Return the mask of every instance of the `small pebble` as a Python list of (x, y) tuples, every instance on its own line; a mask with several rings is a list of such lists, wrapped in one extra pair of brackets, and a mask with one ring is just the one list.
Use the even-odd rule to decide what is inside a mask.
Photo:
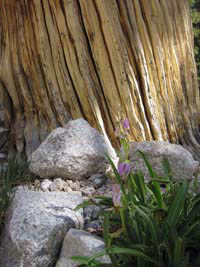
[(75, 191), (79, 191), (80, 189), (80, 185), (78, 181), (76, 182), (71, 183), (70, 187)]
[(53, 182), (47, 179), (44, 179), (40, 185), (41, 190), (45, 192), (49, 191), (50, 187), (50, 186), (52, 183)]
[(98, 234), (99, 232), (102, 233), (103, 229), (103, 221), (101, 220), (96, 220), (92, 221), (86, 224), (85, 226), (85, 230), (91, 233)]
[(90, 206), (84, 208), (84, 213), (83, 213), (85, 218), (89, 218), (91, 222), (93, 220), (94, 220), (98, 218), (100, 211), (101, 213), (102, 208), (98, 206), (94, 205), (90, 205)]
[(40, 189), (40, 185), (41, 181), (37, 179), (34, 181), (34, 187), (37, 191), (38, 190)]
[(65, 187), (63, 188), (65, 192), (73, 192), (73, 191), (70, 187), (66, 185), (67, 186), (63, 186)]
[(86, 187), (81, 188), (81, 192), (86, 195), (91, 196), (95, 193), (95, 191), (94, 187), (90, 186), (86, 186)]
[(55, 180), (54, 178), (53, 185), (54, 183), (57, 189), (57, 191), (62, 191), (63, 187), (64, 187), (65, 181), (60, 178), (56, 178)]
[(100, 188), (103, 184), (104, 185), (107, 179), (108, 178), (104, 175), (100, 174), (94, 174), (96, 175), (92, 175), (89, 179), (94, 187), (96, 189)]

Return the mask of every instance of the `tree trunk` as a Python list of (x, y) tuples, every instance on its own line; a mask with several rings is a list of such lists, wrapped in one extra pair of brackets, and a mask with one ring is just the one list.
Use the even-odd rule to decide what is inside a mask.
[(14, 146), (20, 154), (25, 148), (28, 155), (37, 148), (51, 130), (66, 123), (71, 119), (83, 117), (92, 125), (108, 136), (115, 146), (117, 142), (114, 133), (120, 119), (127, 117), (131, 124), (130, 139), (137, 141), (148, 140), (166, 140), (172, 142), (180, 142), (194, 151), (199, 150), (199, 145), (195, 138), (198, 134), (199, 114), (199, 93), (196, 70), (193, 52), (193, 33), (189, 13), (188, 0), (54, 0), (1, 0), (0, 5), (0, 89), (4, 96), (4, 102), (6, 126), (11, 129), (10, 146)]

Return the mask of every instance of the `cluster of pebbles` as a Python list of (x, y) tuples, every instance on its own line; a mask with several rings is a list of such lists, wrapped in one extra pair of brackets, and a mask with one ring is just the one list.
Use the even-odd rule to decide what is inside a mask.
[[(31, 179), (31, 183), (17, 186), (18, 189), (27, 189), (36, 191), (51, 192), (81, 192), (83, 197), (91, 197), (97, 195), (107, 195), (111, 194), (112, 188), (112, 180), (107, 176), (110, 176), (110, 169), (108, 169), (106, 174), (102, 174), (98, 173), (91, 176), (82, 180), (72, 180), (68, 179), (68, 180), (60, 178), (48, 179), (41, 179), (36, 177), (35, 179)], [(7, 168), (7, 159), (5, 154), (1, 153), (0, 154), (0, 170), (6, 168)]]
[(56, 178), (52, 180), (48, 179), (44, 179), (42, 180), (36, 179), (33, 184), (29, 185), (22, 185), (17, 188), (21, 189), (30, 189), (35, 191), (52, 192), (58, 192), (62, 191), (67, 192), (81, 192), (83, 196), (87, 197), (91, 197), (95, 195), (107, 195), (111, 192), (112, 188), (112, 184), (110, 179), (108, 178), (103, 174), (95, 174), (88, 178), (88, 179), (72, 181), (74, 180), (64, 180), (61, 178)]

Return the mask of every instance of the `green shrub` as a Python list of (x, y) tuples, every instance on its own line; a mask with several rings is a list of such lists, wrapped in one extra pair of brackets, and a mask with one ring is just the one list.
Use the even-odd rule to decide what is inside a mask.
[[(141, 152), (139, 152), (145, 162), (152, 180), (145, 182), (142, 172), (132, 173), (127, 166), (129, 163), (127, 157), (123, 158), (128, 153), (123, 153), (123, 157), (120, 158), (121, 161), (117, 169), (110, 158), (108, 158), (115, 174), (115, 183), (113, 187), (112, 197), (96, 197), (100, 200), (99, 204), (107, 207), (104, 212), (104, 224), (103, 235), (106, 249), (90, 258), (86, 257), (73, 257), (73, 259), (79, 261), (81, 267), (88, 266), (99, 266), (127, 267), (131, 266), (144, 267), (152, 267), (156, 266), (163, 267), (192, 267), (199, 266), (200, 262), (200, 194), (197, 193), (196, 182), (191, 190), (187, 181), (178, 182), (174, 182), (168, 160), (164, 157), (163, 162), (163, 166), (165, 173), (165, 177), (159, 177), (152, 168), (146, 156)], [(103, 264), (98, 262), (97, 258), (105, 254), (109, 254), (112, 264)], [(125, 149), (127, 148), (124, 135), (122, 144)], [(82, 207), (90, 204), (90, 201), (82, 204)]]

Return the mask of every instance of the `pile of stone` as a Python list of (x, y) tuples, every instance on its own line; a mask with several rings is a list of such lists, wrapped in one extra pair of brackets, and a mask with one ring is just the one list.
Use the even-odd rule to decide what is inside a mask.
[(90, 177), (86, 179), (79, 181), (78, 179), (77, 181), (71, 180), (65, 180), (61, 178), (48, 179), (40, 180), (36, 179), (33, 184), (29, 185), (22, 185), (17, 188), (24, 189), (30, 189), (35, 191), (52, 192), (75, 192), (79, 191), (82, 192), (83, 196), (86, 196), (91, 197), (95, 195), (101, 195), (108, 194), (111, 192), (112, 188), (112, 181), (105, 175), (107, 174), (95, 174)]
[[(117, 158), (114, 150), (109, 142), (98, 131), (93, 128), (83, 119), (71, 121), (63, 128), (56, 128), (30, 157), (30, 171), (40, 177), (31, 188), (18, 187), (13, 200), (6, 214), (5, 228), (1, 237), (1, 248), (0, 267), (74, 267), (79, 265), (72, 261), (71, 257), (75, 255), (84, 256), (91, 256), (96, 252), (104, 248), (104, 241), (97, 235), (102, 227), (101, 209), (95, 202), (87, 208), (75, 210), (75, 207), (90, 197), (103, 194), (112, 197), (112, 181), (108, 179), (107, 174), (109, 164), (105, 156), (106, 152), (117, 163)], [(167, 156), (172, 168), (172, 173), (175, 179), (190, 179), (197, 173), (199, 166), (199, 162), (195, 161), (189, 152), (179, 145), (170, 144), (166, 142), (140, 142), (138, 143), (131, 143), (129, 156), (132, 170), (140, 170), (144, 172), (146, 179), (149, 179), (148, 173), (146, 167), (137, 150), (143, 151), (147, 156), (158, 174), (161, 175), (163, 170), (162, 165), (163, 156)], [(106, 263), (110, 262), (109, 257), (105, 256), (99, 260)]]

